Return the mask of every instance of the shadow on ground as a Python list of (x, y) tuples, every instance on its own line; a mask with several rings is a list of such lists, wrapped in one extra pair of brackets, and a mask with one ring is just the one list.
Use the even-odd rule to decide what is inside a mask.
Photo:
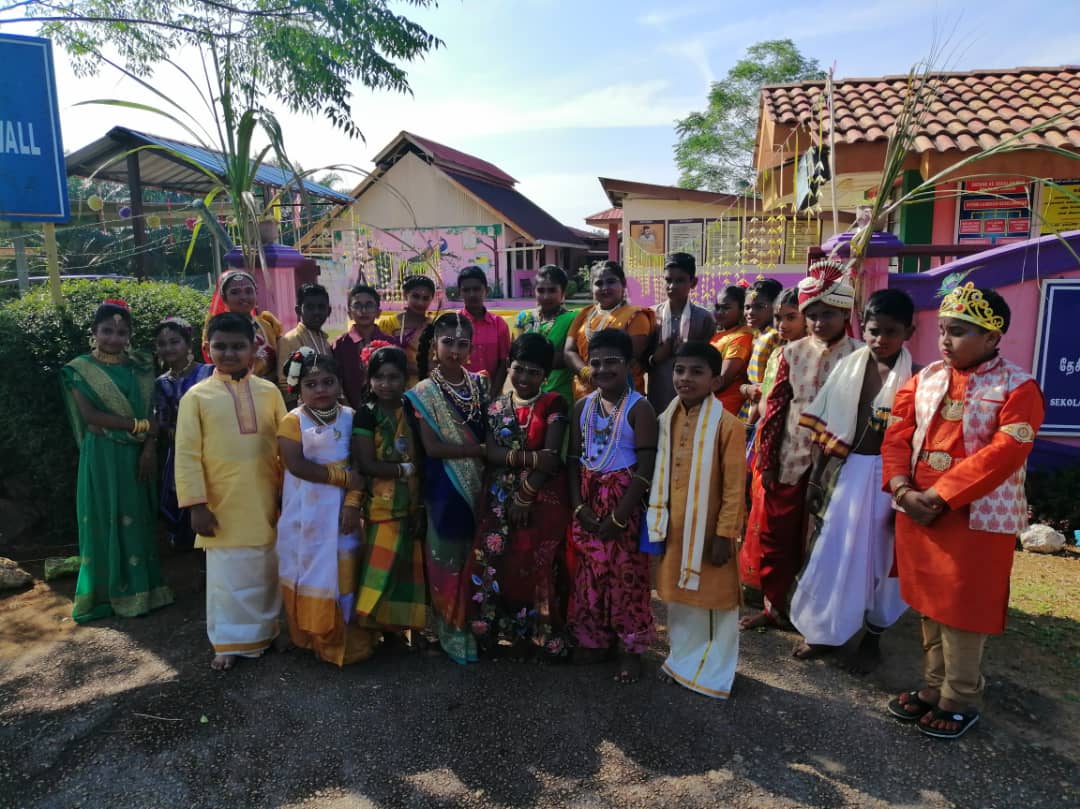
[[(1071, 807), (1077, 790), (1074, 713), (1060, 711), (1061, 703), (1006, 678), (991, 681), (987, 721), (960, 744), (937, 743), (883, 715), (886, 696), (918, 682), (917, 622), (909, 615), (884, 641), (889, 662), (869, 678), (855, 679), (826, 662), (799, 663), (788, 655), (796, 637), (777, 632), (744, 635), (736, 693), (729, 703), (716, 703), (650, 677), (632, 686), (616, 685), (611, 667), (546, 667), (500, 662), (462, 668), (440, 658), (411, 655), (387, 656), (339, 671), (299, 651), (273, 654), (224, 674), (211, 672), (195, 560), (191, 556), (167, 558), (167, 569), (178, 586), (177, 604), (147, 618), (74, 627), (69, 619), (71, 583), (35, 589), (0, 601), (0, 805), (15, 807), (403, 807), (717, 807)], [(653, 675), (664, 653), (661, 648), (648, 660), (647, 673)]]

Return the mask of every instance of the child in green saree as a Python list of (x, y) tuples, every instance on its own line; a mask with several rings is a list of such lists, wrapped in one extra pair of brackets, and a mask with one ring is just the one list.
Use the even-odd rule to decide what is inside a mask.
[(125, 301), (107, 299), (96, 311), (92, 327), (94, 350), (71, 361), (60, 370), (65, 400), (80, 453), (76, 499), (81, 563), (74, 601), (73, 619), (82, 623), (113, 615), (132, 618), (173, 602), (173, 596), (162, 580), (156, 546), (156, 422), (150, 418), (154, 375), (150, 365), (144, 366), (126, 354), (131, 332), (131, 315)]

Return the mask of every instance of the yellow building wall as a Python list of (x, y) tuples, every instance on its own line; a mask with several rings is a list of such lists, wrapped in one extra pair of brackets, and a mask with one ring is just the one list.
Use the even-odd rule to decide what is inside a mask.
[[(347, 228), (357, 224), (367, 224), (384, 229), (399, 228), (486, 225), (502, 223), (501, 219), (451, 182), (443, 173), (413, 154), (408, 154), (397, 162), (376, 182), (365, 191), (351, 206), (336, 217), (329, 230)], [(399, 195), (407, 201), (408, 206), (399, 199)]]

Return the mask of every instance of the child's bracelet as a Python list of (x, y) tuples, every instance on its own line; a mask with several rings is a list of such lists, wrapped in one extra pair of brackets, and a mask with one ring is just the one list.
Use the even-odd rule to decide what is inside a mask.
[(572, 516), (575, 519), (577, 519), (580, 512), (586, 507), (586, 503), (580, 503), (574, 510)]
[(620, 529), (626, 529), (628, 526), (628, 522), (620, 522), (617, 518), (614, 511), (610, 515), (610, 519), (615, 526)]
[(538, 489), (530, 485), (527, 479), (522, 479), (521, 486), (525, 493), (531, 496), (535, 497), (538, 493)]
[(364, 501), (364, 492), (353, 490), (347, 493), (345, 497), (344, 503), (345, 507), (361, 509)]

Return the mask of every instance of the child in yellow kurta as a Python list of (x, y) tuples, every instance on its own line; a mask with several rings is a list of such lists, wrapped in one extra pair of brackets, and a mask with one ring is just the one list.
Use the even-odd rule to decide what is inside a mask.
[(286, 413), (283, 399), (276, 385), (249, 372), (254, 349), (254, 329), (249, 319), (232, 312), (213, 317), (207, 327), (209, 348), (215, 368), (214, 375), (195, 386), (181, 399), (176, 430), (176, 483), (179, 506), (191, 508), (191, 525), (196, 534), (196, 546), (206, 550), (207, 584), (207, 631), (215, 652), (211, 666), (218, 670), (232, 669), (237, 657), (259, 657), (276, 637), (281, 605), (275, 544), (280, 478), (276, 438), (279, 424)]
[(738, 612), (741, 594), (734, 543), (742, 528), (745, 493), (745, 426), (736, 415), (727, 412), (713, 394), (720, 384), (724, 359), (712, 345), (691, 341), (677, 349), (672, 378), (677, 395), (659, 419), (659, 443), (647, 518), (651, 542), (665, 544), (656, 576), (656, 591), (668, 606), (670, 652), (662, 671), (669, 679), (703, 695), (726, 700), (732, 688), (738, 655)]

